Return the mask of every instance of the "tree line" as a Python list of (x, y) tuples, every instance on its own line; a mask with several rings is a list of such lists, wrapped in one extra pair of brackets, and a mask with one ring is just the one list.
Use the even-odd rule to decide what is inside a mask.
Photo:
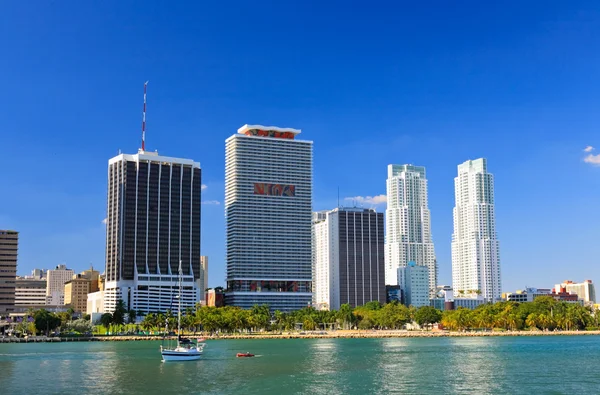
[[(414, 322), (426, 330), (431, 324), (440, 323), (446, 329), (459, 331), (474, 330), (522, 330), (526, 329), (549, 330), (574, 330), (598, 328), (599, 312), (579, 304), (558, 301), (548, 296), (541, 296), (530, 302), (502, 302), (483, 304), (472, 310), (461, 308), (449, 311), (441, 311), (429, 306), (415, 308), (392, 302), (383, 305), (376, 301), (354, 308), (347, 304), (342, 305), (339, 310), (324, 311), (308, 307), (292, 312), (271, 311), (267, 305), (257, 305), (247, 310), (232, 306), (187, 308), (182, 314), (182, 330), (186, 332), (232, 333), (272, 331), (347, 329), (401, 329)], [(98, 324), (108, 333), (122, 330), (127, 324), (137, 332), (174, 332), (177, 327), (177, 315), (171, 311), (146, 314), (140, 324), (135, 324), (137, 316), (135, 311), (126, 309), (123, 301), (118, 301), (114, 312), (102, 314)], [(51, 313), (42, 309), (31, 313), (30, 318), (19, 324), (23, 326), (22, 330), (32, 333), (49, 333), (53, 331), (87, 333), (93, 330), (88, 318), (72, 320), (72, 312), (62, 313)]]
[(478, 329), (491, 330), (495, 328), (510, 330), (536, 329), (541, 330), (568, 330), (597, 329), (600, 316), (599, 312), (589, 307), (557, 300), (550, 296), (539, 296), (532, 302), (500, 302), (493, 304), (483, 304), (473, 310), (469, 310), (460, 308), (456, 310), (444, 312), (441, 322), (448, 329), (460, 331)]

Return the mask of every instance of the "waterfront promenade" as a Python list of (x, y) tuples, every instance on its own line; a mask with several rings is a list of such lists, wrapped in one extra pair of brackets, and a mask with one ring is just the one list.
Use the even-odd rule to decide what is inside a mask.
[[(183, 334), (188, 337), (201, 337), (207, 340), (250, 339), (282, 339), (355, 338), (428, 338), (453, 337), (488, 337), (541, 336), (569, 336), (576, 335), (595, 336), (600, 335), (600, 330), (588, 331), (468, 331), (462, 332), (437, 330), (433, 331), (407, 330), (336, 330), (334, 331), (309, 331), (274, 333), (248, 333), (226, 334)], [(77, 337), (50, 337), (40, 336), (24, 338), (8, 337), (0, 338), (0, 343), (25, 343), (48, 342), (115, 341), (142, 341), (163, 340), (162, 336), (127, 335), (119, 336), (101, 336)], [(173, 336), (169, 336), (164, 339), (171, 340), (177, 339)]]

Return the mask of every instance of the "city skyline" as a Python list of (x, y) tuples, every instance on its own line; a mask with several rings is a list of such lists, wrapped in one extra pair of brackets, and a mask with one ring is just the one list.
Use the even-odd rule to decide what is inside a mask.
[[(11, 38), (2, 44), (7, 60), (0, 65), (2, 87), (0, 163), (7, 171), (0, 173), (0, 227), (20, 231), (18, 273), (23, 274), (36, 267), (51, 268), (63, 262), (78, 272), (90, 266), (103, 267), (105, 256), (106, 158), (139, 148), (143, 82), (149, 79), (146, 148), (169, 156), (199, 158), (204, 168), (202, 253), (211, 259), (209, 286), (225, 285), (224, 157), (223, 140), (244, 122), (287, 125), (303, 129), (315, 143), (313, 210), (335, 208), (339, 193), (342, 205), (361, 204), (385, 210), (385, 166), (390, 163), (414, 163), (427, 167), (432, 230), (439, 270), (439, 284), (451, 284), (451, 249), (453, 190), (456, 164), (484, 156), (494, 165), (497, 230), (501, 237), (503, 291), (511, 291), (528, 286), (549, 287), (559, 278), (600, 279), (597, 197), (600, 193), (598, 157), (600, 119), (596, 102), (600, 61), (589, 49), (599, 45), (598, 4), (553, 4), (537, 7), (514, 3), (491, 9), (475, 5), (462, 14), (447, 4), (430, 11), (392, 5), (387, 10), (372, 10), (366, 18), (356, 18), (347, 10), (323, 3), (317, 14), (310, 5), (299, 5), (291, 14), (287, 5), (266, 8), (256, 4), (243, 17), (213, 18), (214, 13), (227, 11), (219, 6), (193, 6), (182, 16), (165, 6), (146, 9), (125, 5), (116, 16), (109, 5), (69, 7), (60, 3), (4, 7)], [(285, 11), (291, 24), (277, 34), (266, 28)], [(166, 22), (148, 32), (145, 20), (164, 17)], [(262, 27), (239, 34), (249, 17)], [(190, 26), (213, 32), (208, 38)], [(568, 209), (556, 209), (568, 201)], [(307, 23), (317, 27), (306, 32)]]

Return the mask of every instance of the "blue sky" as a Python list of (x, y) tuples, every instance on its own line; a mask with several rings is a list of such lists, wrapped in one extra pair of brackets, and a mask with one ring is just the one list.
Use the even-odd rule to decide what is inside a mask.
[(442, 283), (451, 284), (450, 242), (452, 230), (453, 184), (457, 163), (485, 156), (496, 181), (497, 230), (501, 246), (503, 289), (509, 291), (527, 286), (549, 287), (564, 279), (600, 281), (599, 202), (600, 157), (585, 147), (600, 147), (600, 4), (596, 2), (504, 2), (498, 6), (481, 2), (430, 2), (427, 7), (407, 2), (301, 2), (181, 4), (156, 1), (122, 2), (29, 1), (2, 4), (0, 13), (0, 227), (20, 230), (19, 273), (24, 274), (36, 267), (50, 267), (63, 262), (77, 270), (104, 265), (107, 160), (119, 151), (134, 153), (139, 146), (143, 82), (148, 80), (147, 148), (169, 156), (190, 157), (202, 163), (204, 190), (202, 252), (210, 257), (210, 286), (224, 284), (224, 140), (246, 122), (303, 129), (301, 138), (314, 140), (314, 209), (335, 208), (338, 185), (342, 198), (377, 196), (385, 193), (386, 165), (408, 163), (427, 166), (433, 232)]

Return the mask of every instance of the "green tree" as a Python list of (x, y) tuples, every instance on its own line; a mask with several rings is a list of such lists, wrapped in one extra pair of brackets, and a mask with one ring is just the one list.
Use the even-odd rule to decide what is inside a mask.
[(533, 329), (538, 327), (538, 314), (534, 313), (530, 313), (527, 317), (525, 323), (529, 328)]
[(106, 329), (107, 335), (110, 331), (110, 328), (113, 323), (113, 315), (110, 313), (105, 313), (101, 315), (100, 320), (99, 320), (101, 324)]
[(344, 329), (348, 329), (352, 326), (355, 321), (355, 317), (353, 314), (353, 310), (350, 304), (342, 304), (336, 314), (336, 320), (341, 324)]
[(137, 312), (133, 309), (131, 309), (127, 311), (128, 321), (129, 324), (134, 324), (136, 321), (137, 316)]
[(438, 310), (433, 307), (429, 306), (423, 306), (418, 309), (415, 314), (415, 320), (420, 326), (424, 326), (428, 327), (431, 324), (435, 323), (440, 322), (442, 317), (442, 313)]
[(70, 331), (78, 332), (79, 333), (83, 333), (92, 332), (92, 326), (89, 320), (82, 319), (79, 319), (72, 321), (67, 324), (67, 329)]
[(112, 314), (112, 323), (117, 326), (121, 326), (125, 324), (125, 317), (127, 313), (127, 310), (123, 301), (123, 300), (119, 299), (115, 305), (115, 309)]
[(44, 309), (40, 309), (34, 313), (34, 322), (36, 330), (39, 332), (45, 333), (47, 337), (51, 331), (54, 330), (60, 326), (61, 322), (60, 318)]

